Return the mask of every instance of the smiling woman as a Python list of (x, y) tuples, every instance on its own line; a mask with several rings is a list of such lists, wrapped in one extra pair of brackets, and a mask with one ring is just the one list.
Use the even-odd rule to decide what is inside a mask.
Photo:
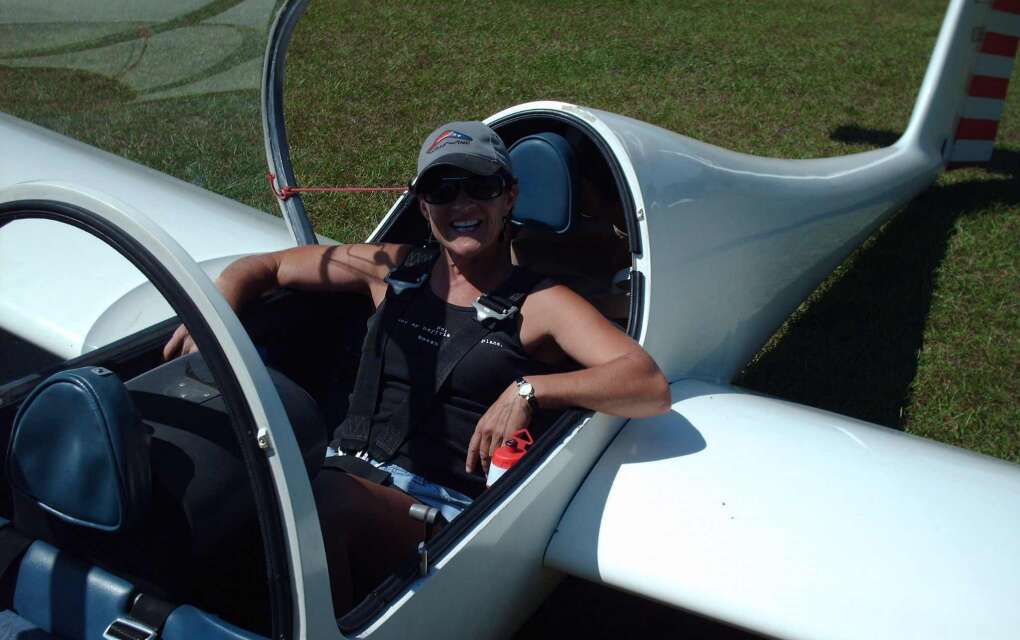
[[(435, 243), (422, 248), (403, 244), (311, 246), (245, 258), (225, 269), (217, 284), (235, 310), (275, 287), (368, 295), (377, 311), (371, 319), (349, 413), (337, 430), (333, 446), (341, 454), (364, 457), (394, 485), (383, 488), (357, 475), (326, 473), (316, 478), (316, 496), (330, 563), (330, 574), (337, 611), (344, 611), (411, 557), (421, 539), (421, 525), (408, 517), (408, 508), (418, 501), (436, 509), (450, 522), (482, 492), (492, 453), (504, 440), (525, 427), (541, 437), (553, 412), (574, 406), (619, 416), (640, 417), (664, 412), (670, 404), (666, 381), (654, 362), (640, 346), (573, 291), (512, 263), (510, 216), (519, 195), (511, 156), (497, 133), (480, 122), (452, 122), (437, 129), (423, 143), (411, 189)], [(167, 357), (194, 349), (183, 327), (165, 348)], [(331, 464), (352, 471), (351, 462)]]
[[(427, 12), (405, 3), (312, 4), (308, 29), (293, 32), (312, 65), (288, 76), (296, 144), (280, 140), (286, 35), (303, 2), (278, 14), (266, 59), (267, 156), (281, 187), (297, 186), (287, 165), (291, 150), (311, 184), (393, 184), (421, 174), (392, 206), (314, 207), (315, 228), (296, 205), (286, 222), (211, 193), (266, 192), (254, 124), (247, 81), (259, 65), (241, 33), (259, 33), (274, 0), (186, 0), (186, 6), (92, 2), (18, 3), (3, 11), (0, 53), (19, 81), (79, 80), (78, 91), (27, 91), (46, 102), (32, 118), (174, 173), (181, 181), (13, 117), (0, 115), (0, 209), (53, 211), (69, 203), (117, 219), (98, 235), (110, 239), (147, 229), (152, 258), (140, 271), (172, 273), (180, 287), (146, 283), (94, 256), (87, 243), (47, 231), (38, 243), (0, 240), (0, 329), (47, 349), (73, 332), (59, 383), (118, 375), (133, 392), (158, 452), (154, 544), (73, 553), (103, 568), (102, 585), (134, 583), (148, 596), (157, 589), (271, 637), (459, 637), (508, 636), (565, 575), (591, 580), (777, 637), (966, 636), (1013, 638), (1018, 627), (1015, 542), (1017, 467), (742, 389), (733, 382), (774, 330), (849, 252), (934, 180), (956, 148), (957, 110), (974, 61), (1001, 94), (1010, 62), (978, 57), (975, 33), (1009, 44), (1017, 35), (1016, 2), (953, 0), (914, 113), (907, 121), (943, 0), (870, 7), (860, 3), (704, 3), (618, 4), (565, 0), (551, 21), (546, 3), (436, 5)], [(979, 345), (982, 366), (1002, 362), (1005, 373), (970, 384), (982, 408), (1001, 405), (1002, 449), (1015, 456), (1015, 325), (1010, 296), (1016, 253), (1015, 184), (967, 172), (913, 203), (912, 223), (875, 244), (896, 256), (863, 286), (830, 290), (845, 301), (834, 314), (853, 339), (820, 339), (788, 349), (789, 365), (756, 370), (774, 390), (804, 371), (828, 391), (899, 410), (902, 395), (875, 388), (861, 361), (891, 370), (901, 391), (927, 356), (948, 352), (921, 334), (938, 304), (953, 300), (952, 326), (997, 325), (993, 339), (956, 338), (954, 350)], [(52, 445), (82, 410), (38, 414), (29, 393), (52, 400), (43, 370), (0, 387), (0, 412), (9, 433), (20, 408), (30, 416), (7, 480), (19, 491), (52, 482), (50, 497), (82, 496), (73, 452), (98, 449)], [(52, 580), (43, 546), (16, 567), (22, 595), (0, 617), (45, 618), (35, 602), (81, 603), (47, 587), (79, 588), (81, 580)], [(517, 465), (484, 490), (481, 471), (507, 430), (526, 424), (539, 436)], [(164, 292), (203, 350), (165, 363), (160, 356), (178, 320), (130, 332), (168, 313), (152, 293)], [(947, 287), (942, 261), (961, 240), (976, 248), (965, 287)], [(167, 446), (166, 428), (214, 450), (203, 461)], [(439, 121), (490, 115), (485, 124), (452, 122), (431, 135), (416, 169), (410, 147)], [(32, 513), (16, 507), (1, 534), (33, 529)], [(975, 421), (951, 407), (944, 421), (973, 440)], [(646, 350), (672, 381), (669, 413), (630, 420), (663, 409), (663, 382)], [(289, 247), (327, 241), (315, 230), (365, 244)], [(230, 569), (233, 561), (264, 563), (264, 576)], [(967, 100), (962, 105), (988, 115), (1003, 104)], [(225, 423), (221, 402), (229, 408), (230, 441), (211, 441)], [(993, 171), (1015, 173), (1010, 151), (993, 162)], [(7, 310), (42, 309), (27, 326)], [(75, 68), (25, 76), (49, 61)], [(285, 386), (307, 411), (289, 415)], [(124, 586), (116, 613), (134, 618)], [(327, 439), (348, 455), (332, 455), (321, 472)], [(279, 190), (283, 204), (301, 205), (301, 193)], [(262, 504), (257, 541), (248, 507)], [(183, 330), (166, 349), (191, 348)], [(991, 239), (972, 230), (997, 219)], [(44, 22), (69, 33), (52, 42)]]

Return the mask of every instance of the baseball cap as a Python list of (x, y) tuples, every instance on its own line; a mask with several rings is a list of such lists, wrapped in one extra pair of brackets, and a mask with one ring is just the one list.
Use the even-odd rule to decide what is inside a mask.
[(489, 176), (502, 170), (513, 175), (512, 164), (506, 148), (498, 134), (482, 122), (472, 121), (448, 123), (438, 128), (427, 137), (420, 150), (417, 166), (417, 175), (411, 184), (415, 184), (428, 171), (439, 166), (450, 166), (460, 168), (478, 175)]

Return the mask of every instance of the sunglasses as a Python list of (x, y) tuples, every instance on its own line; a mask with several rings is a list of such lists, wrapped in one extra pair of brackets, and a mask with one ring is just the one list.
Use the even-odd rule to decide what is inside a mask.
[(436, 205), (447, 204), (455, 200), (462, 189), (469, 198), (480, 201), (491, 200), (500, 196), (507, 186), (507, 179), (499, 173), (487, 176), (474, 175), (468, 176), (441, 178), (420, 186), (418, 193), (427, 203)]

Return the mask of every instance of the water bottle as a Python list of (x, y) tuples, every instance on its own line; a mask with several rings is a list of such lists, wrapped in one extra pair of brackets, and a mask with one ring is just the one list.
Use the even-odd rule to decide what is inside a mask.
[(516, 432), (499, 447), (495, 451), (490, 462), (486, 486), (490, 487), (508, 470), (518, 462), (525, 454), (528, 446), (533, 443), (533, 439), (527, 429), (523, 429)]

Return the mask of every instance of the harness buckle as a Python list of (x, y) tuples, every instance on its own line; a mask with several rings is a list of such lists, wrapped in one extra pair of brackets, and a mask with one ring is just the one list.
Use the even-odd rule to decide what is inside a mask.
[(415, 289), (421, 287), (427, 279), (429, 273), (425, 272), (419, 274), (416, 280), (407, 280), (399, 277), (400, 274), (394, 275), (400, 270), (396, 270), (385, 277), (384, 281), (388, 283), (393, 289), (395, 294), (399, 295), (404, 291), (410, 289)]
[(473, 302), (472, 305), (476, 312), (476, 318), (478, 322), (483, 323), (489, 320), (500, 322), (515, 315), (519, 310), (518, 306), (506, 301), (495, 299), (491, 296), (486, 295), (482, 295)]

